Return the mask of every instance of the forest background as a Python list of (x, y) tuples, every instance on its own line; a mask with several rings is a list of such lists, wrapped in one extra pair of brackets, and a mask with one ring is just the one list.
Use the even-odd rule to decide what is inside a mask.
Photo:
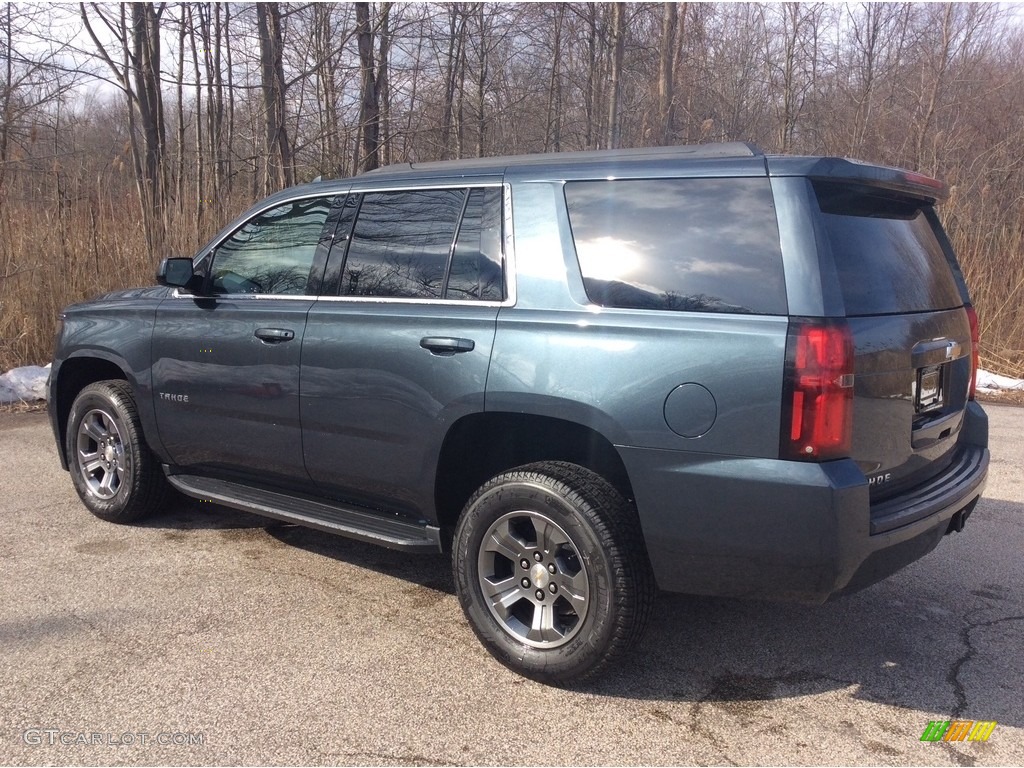
[(266, 193), (319, 176), (339, 178), (389, 163), (509, 154), (747, 140), (770, 152), (838, 155), (909, 168), (946, 180), (952, 192), (939, 211), (960, 257), (980, 315), (983, 365), (990, 370), (1024, 377), (1024, 32), (1024, 6), (990, 3), (356, 3), (0, 4), (0, 369), (49, 360), (59, 309), (71, 302), (117, 288), (151, 284), (160, 257), (191, 254), (221, 226)]

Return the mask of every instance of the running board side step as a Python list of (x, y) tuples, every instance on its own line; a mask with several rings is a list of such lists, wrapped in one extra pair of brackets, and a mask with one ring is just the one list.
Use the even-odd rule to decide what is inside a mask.
[(402, 520), (383, 517), (339, 504), (332, 504), (251, 487), (230, 481), (189, 474), (167, 474), (167, 478), (173, 487), (188, 496), (217, 503), (256, 514), (395, 549), (412, 552), (435, 553), (442, 551), (440, 528), (428, 525), (419, 525)]

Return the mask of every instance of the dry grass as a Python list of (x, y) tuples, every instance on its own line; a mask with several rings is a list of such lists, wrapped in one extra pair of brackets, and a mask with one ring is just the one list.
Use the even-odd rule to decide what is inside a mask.
[(140, 225), (111, 205), (100, 213), (86, 204), (78, 204), (59, 211), (36, 208), (32, 211), (7, 208), (0, 250), (6, 263), (5, 277), (0, 285), (0, 368), (5, 370), (18, 365), (44, 364), (50, 360), (59, 313), (63, 307), (105, 291), (153, 282), (153, 262), (147, 257)]
[[(110, 291), (153, 284), (156, 268), (163, 254), (151, 254), (147, 248), (137, 199), (129, 194), (122, 199), (84, 200), (58, 208), (51, 203), (21, 206), (0, 204), (0, 370), (31, 364), (43, 365), (51, 360), (59, 314), (64, 307)], [(216, 229), (218, 221), (201, 222), (186, 214), (168, 227), (167, 253), (189, 254)]]
[(1024, 392), (1012, 390), (1007, 390), (990, 393), (978, 393), (977, 399), (986, 404), (996, 404), (1003, 405), (1024, 406)]
[(27, 413), (44, 413), (47, 409), (47, 405), (46, 401), (38, 400), (40, 401), (21, 401), (9, 403), (0, 403), (0, 413), (18, 414)]
[(941, 211), (946, 221), (978, 314), (981, 333), (981, 358), (983, 367), (998, 374), (1024, 378), (1024, 313), (1019, 309), (1024, 303), (1024, 231), (1021, 223), (1024, 219), (1024, 206), (998, 206), (986, 195), (958, 198), (954, 196)]

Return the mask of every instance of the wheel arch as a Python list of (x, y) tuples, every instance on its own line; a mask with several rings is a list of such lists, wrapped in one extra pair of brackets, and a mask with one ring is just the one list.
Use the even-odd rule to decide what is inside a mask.
[(446, 538), (452, 533), (465, 504), (473, 493), (490, 478), (510, 468), (542, 461), (564, 461), (584, 467), (602, 476), (626, 499), (632, 501), (634, 496), (626, 468), (611, 440), (593, 427), (577, 422), (545, 415), (505, 411), (485, 411), (461, 417), (447, 432), (438, 458), (434, 488), (434, 499), (437, 522)]
[(128, 374), (128, 367), (122, 359), (97, 352), (88, 352), (69, 357), (61, 363), (50, 389), (51, 413), (62, 468), (68, 470), (68, 457), (66, 451), (66, 436), (68, 421), (72, 405), (79, 392), (90, 384), (105, 380), (121, 380), (129, 382), (135, 388), (134, 378)]

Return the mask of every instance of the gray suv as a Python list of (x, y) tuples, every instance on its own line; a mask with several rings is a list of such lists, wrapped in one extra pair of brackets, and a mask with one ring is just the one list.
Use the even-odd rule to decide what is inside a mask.
[(458, 598), (477, 636), (502, 663), (533, 678), (560, 684), (595, 676), (641, 636), (656, 590), (815, 602), (871, 584), (931, 551), (945, 534), (961, 530), (983, 490), (989, 459), (986, 416), (973, 397), (979, 334), (963, 276), (933, 207), (947, 192), (940, 182), (911, 172), (834, 158), (767, 156), (746, 143), (606, 152), (570, 153), (393, 166), (357, 177), (290, 188), (255, 205), (190, 259), (166, 259), (154, 287), (111, 294), (65, 310), (50, 381), (50, 415), (61, 459), (86, 507), (103, 519), (124, 524), (156, 511), (168, 490), (410, 552), (450, 551)]

